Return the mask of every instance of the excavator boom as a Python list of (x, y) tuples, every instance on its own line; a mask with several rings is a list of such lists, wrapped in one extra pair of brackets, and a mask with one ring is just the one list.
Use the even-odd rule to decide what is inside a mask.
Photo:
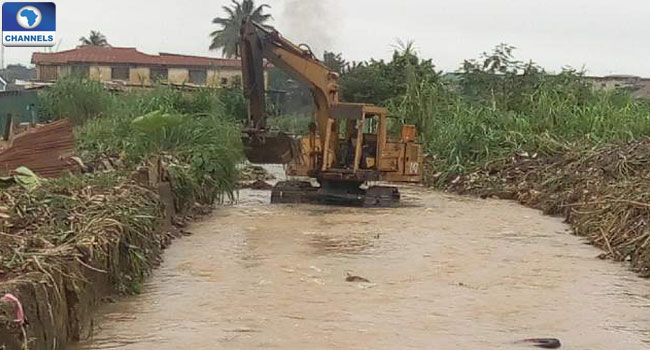
[[(298, 155), (298, 145), (287, 134), (270, 132), (267, 126), (268, 115), (266, 105), (264, 67), (267, 62), (290, 74), (293, 78), (310, 87), (313, 94), (317, 112), (316, 117), (320, 135), (325, 135), (329, 117), (329, 107), (333, 104), (338, 102), (338, 75), (314, 57), (311, 51), (295, 45), (281, 36), (277, 31), (270, 29), (251, 20), (244, 20), (241, 29), (241, 52), (244, 94), (249, 102), (249, 123), (244, 131), (244, 144), (247, 157), (250, 161), (260, 163), (287, 163)], [(324, 149), (329, 148), (331, 153), (336, 151), (336, 141), (332, 140), (329, 146), (321, 145)]]
[[(241, 28), (241, 51), (244, 91), (249, 103), (249, 121), (244, 130), (243, 140), (247, 157), (253, 163), (289, 163), (287, 174), (315, 178), (321, 187), (312, 187), (309, 182), (299, 181), (280, 182), (272, 192), (272, 202), (285, 203), (322, 202), (371, 206), (387, 206), (399, 200), (399, 193), (395, 187), (380, 186), (360, 187), (364, 183), (379, 181), (419, 182), (421, 178), (422, 148), (415, 140), (415, 127), (410, 125), (403, 126), (401, 140), (388, 139), (388, 111), (381, 107), (365, 104), (339, 102), (339, 76), (316, 58), (308, 47), (293, 44), (272, 29), (245, 18)], [(264, 69), (267, 63), (286, 72), (299, 82), (310, 88), (315, 106), (314, 124), (310, 125), (309, 134), (298, 139), (280, 132), (273, 132), (268, 129)]]

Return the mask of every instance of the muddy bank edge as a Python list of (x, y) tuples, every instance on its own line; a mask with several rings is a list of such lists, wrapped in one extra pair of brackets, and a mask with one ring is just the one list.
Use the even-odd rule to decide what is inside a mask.
[[(22, 324), (17, 318), (18, 304), (4, 300), (0, 305), (0, 349), (64, 349), (68, 343), (90, 336), (92, 329), (92, 312), (103, 301), (111, 300), (108, 296), (123, 292), (136, 292), (140, 284), (154, 266), (160, 262), (160, 256), (163, 250), (177, 234), (171, 222), (176, 214), (172, 190), (169, 182), (161, 182), (154, 188), (142, 189), (150, 192), (151, 198), (159, 208), (159, 217), (154, 219), (157, 224), (148, 229), (139, 231), (135, 234), (119, 234), (104, 232), (112, 236), (93, 246), (92, 251), (80, 251), (78, 255), (64, 256), (56, 266), (50, 266), (0, 282), (0, 295), (11, 294), (17, 298), (24, 312), (26, 323)], [(133, 252), (137, 246), (137, 254)]]
[(650, 276), (650, 180), (650, 137), (625, 144), (595, 149), (585, 149), (569, 150), (563, 154), (552, 156), (541, 156), (526, 153), (518, 154), (492, 162), (486, 166), (476, 170), (443, 178), (434, 169), (430, 171), (429, 181), (437, 187), (450, 192), (495, 198), (516, 200), (527, 206), (541, 210), (546, 214), (564, 216), (577, 235), (587, 238), (589, 242), (605, 251), (600, 257), (629, 262), (632, 269), (645, 277)]

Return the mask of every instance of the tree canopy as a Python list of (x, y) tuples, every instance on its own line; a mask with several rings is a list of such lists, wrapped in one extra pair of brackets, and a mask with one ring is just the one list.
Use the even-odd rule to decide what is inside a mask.
[(372, 59), (368, 61), (357, 63), (353, 62), (343, 73), (341, 77), (341, 96), (344, 101), (349, 102), (371, 103), (384, 106), (391, 98), (405, 94), (407, 87), (407, 83), (413, 79), (420, 81), (431, 81), (439, 79), (439, 73), (435, 71), (435, 67), (430, 59), (424, 60), (419, 58), (413, 42), (403, 42), (399, 41), (394, 50), (391, 62)]
[(84, 37), (82, 36), (79, 40), (82, 45), (87, 46), (110, 46), (105, 36), (100, 31), (96, 31), (92, 30), (91, 31), (88, 37)]
[(209, 35), (212, 39), (209, 50), (221, 50), (223, 56), (227, 58), (231, 58), (236, 56), (238, 52), (239, 38), (241, 25), (243, 20), (248, 17), (260, 24), (265, 24), (272, 18), (270, 14), (263, 13), (271, 7), (265, 3), (256, 7), (255, 0), (232, 0), (232, 5), (222, 7), (223, 11), (227, 14), (223, 17), (215, 17), (212, 22), (220, 27)]

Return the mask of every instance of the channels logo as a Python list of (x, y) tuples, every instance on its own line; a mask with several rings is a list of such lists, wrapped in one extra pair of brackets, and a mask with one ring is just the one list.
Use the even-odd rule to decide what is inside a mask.
[(29, 46), (34, 47), (38, 46), (43, 47), (55, 45), (55, 37), (56, 23), (55, 12), (56, 8), (54, 2), (5, 2), (2, 6), (2, 42), (4, 46)]

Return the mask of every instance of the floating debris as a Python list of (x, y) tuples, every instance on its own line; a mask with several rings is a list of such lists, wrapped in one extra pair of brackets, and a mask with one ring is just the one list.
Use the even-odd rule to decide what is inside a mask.
[(556, 349), (561, 347), (562, 346), (560, 340), (555, 338), (532, 338), (528, 339), (524, 339), (518, 342), (523, 343), (528, 343), (533, 346), (540, 348), (551, 349)]
[(346, 282), (355, 282), (366, 283), (370, 283), (370, 280), (360, 276), (352, 275), (349, 273), (347, 273)]

